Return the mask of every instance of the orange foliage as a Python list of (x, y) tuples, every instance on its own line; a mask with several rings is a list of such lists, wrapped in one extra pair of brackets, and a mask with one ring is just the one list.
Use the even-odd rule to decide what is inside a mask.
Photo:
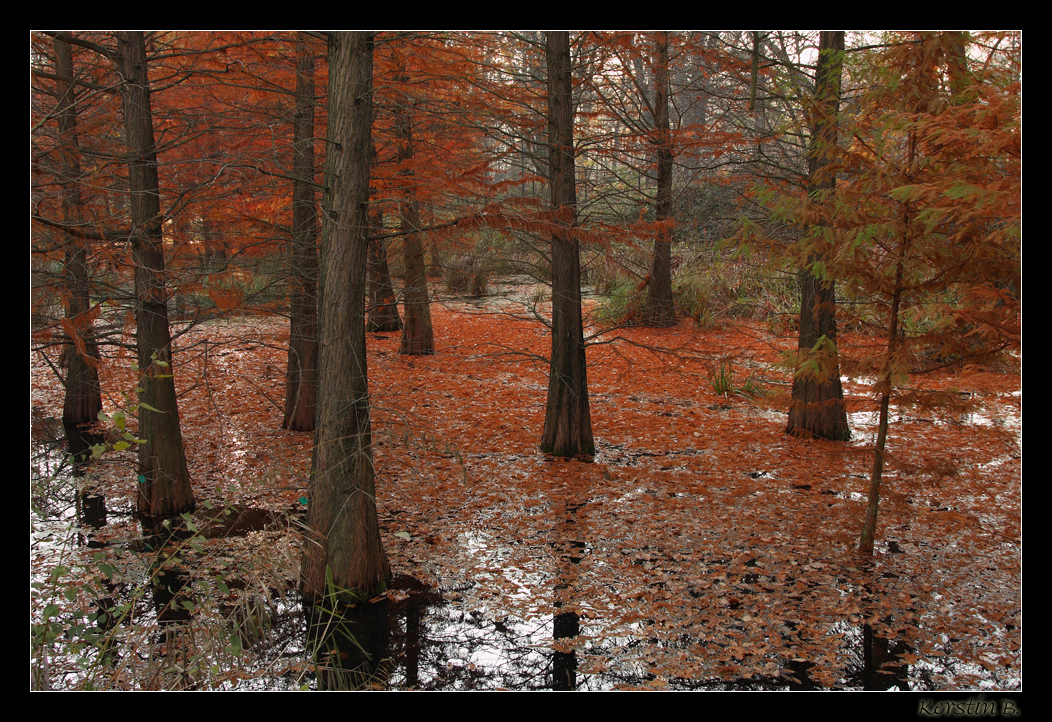
[[(844, 388), (856, 441), (850, 444), (800, 440), (783, 434), (789, 380), (775, 366), (786, 343), (749, 324), (717, 331), (631, 328), (587, 350), (596, 463), (553, 462), (536, 451), (544, 415), (549, 334), (521, 308), (434, 305), (432, 319), (443, 350), (436, 356), (400, 356), (397, 334), (367, 339), (378, 497), (384, 542), (396, 571), (467, 591), (448, 600), (493, 617), (531, 619), (576, 609), (585, 630), (577, 645), (582, 673), (639, 668), (658, 679), (791, 678), (797, 662), (819, 665), (808, 673), (817, 685), (838, 686), (853, 654), (846, 639), (868, 624), (883, 637), (904, 639), (936, 687), (969, 686), (967, 676), (938, 661), (950, 653), (967, 668), (996, 667), (1000, 685), (1011, 686), (1020, 675), (1020, 396), (1018, 376), (978, 364), (913, 378), (914, 354), (895, 367), (906, 387), (893, 425), (878, 555), (864, 564), (853, 553), (876, 421), (869, 388), (851, 381)], [(202, 277), (192, 266), (198, 256), (222, 251), (229, 258), (276, 255), (290, 220), (291, 123), (295, 51), (288, 37), (227, 33), (156, 35), (153, 48), (163, 56), (153, 68), (167, 239), (184, 290), (204, 290), (222, 311), (242, 304), (244, 275)], [(542, 178), (515, 154), (544, 138), (538, 47), (528, 36), (478, 35), (470, 45), (447, 36), (391, 35), (378, 42), (375, 199), (389, 209), (412, 193), (448, 240), (482, 227), (549, 236), (554, 217), (539, 200)], [(904, 193), (929, 208), (943, 244), (956, 244), (968, 262), (949, 320), (962, 338), (920, 333), (917, 346), (946, 342), (943, 355), (963, 349), (971, 338), (1014, 345), (1019, 338), (1017, 299), (981, 269), (998, 248), (1018, 243), (1018, 86), (1008, 83), (973, 108), (899, 120), (923, 131), (924, 148), (939, 166), (923, 184), (871, 187), (846, 182), (832, 229), (860, 228), (851, 213), (888, 219)], [(287, 510), (306, 495), (312, 438), (280, 429), (289, 329), (279, 319), (250, 317), (192, 328), (175, 340), (174, 364), (183, 428), (196, 497)], [(109, 163), (121, 153), (114, 98), (89, 94), (79, 117), (93, 191), (86, 203), (87, 224), (98, 232), (122, 228), (127, 192), (119, 169)], [(99, 367), (111, 416), (120, 390), (136, 387), (128, 350), (134, 322), (125, 319), (123, 345), (104, 349)], [(617, 61), (624, 70), (636, 67), (634, 37), (589, 35), (590, 51), (581, 55), (598, 87), (615, 80), (593, 75)], [(740, 136), (716, 122), (676, 129), (677, 155), (731, 153)], [(96, 474), (111, 507), (134, 507), (133, 451), (114, 453)], [(627, 163), (646, 146), (649, 131), (642, 125), (626, 137), (590, 140), (584, 154)], [(391, 103), (414, 104), (414, 157), (397, 165)], [(61, 407), (61, 389), (42, 360), (37, 356), (31, 373), (34, 413)], [(712, 377), (727, 360), (768, 396), (717, 395)], [(600, 244), (628, 237), (627, 225), (599, 214), (573, 231), (582, 242)], [(873, 369), (872, 339), (843, 333), (838, 340), (846, 368)], [(862, 131), (846, 158), (855, 170), (875, 167), (883, 158)], [(126, 272), (123, 242), (95, 242), (101, 269)], [(101, 87), (112, 84), (111, 69), (76, 50), (85, 77)], [(908, 404), (933, 392), (960, 400), (956, 406), (921, 410)], [(923, 259), (935, 276), (953, 267), (936, 242)], [(40, 191), (33, 203), (39, 214), (57, 218), (57, 196)], [(591, 108), (577, 122), (597, 130), (613, 110)], [(392, 64), (395, 51), (411, 65), (410, 83), (396, 82)], [(861, 260), (884, 269), (890, 250), (880, 246)], [(805, 205), (794, 219), (811, 225), (825, 212)], [(41, 257), (60, 258), (34, 227)], [(727, 73), (748, 73), (738, 58), (722, 58)], [(580, 563), (567, 562), (567, 549), (583, 543)], [(844, 246), (826, 250), (846, 262), (854, 258)], [(46, 125), (46, 112), (34, 110), (33, 122)], [(636, 223), (636, 236), (658, 230)], [(65, 331), (82, 348), (73, 323)]]

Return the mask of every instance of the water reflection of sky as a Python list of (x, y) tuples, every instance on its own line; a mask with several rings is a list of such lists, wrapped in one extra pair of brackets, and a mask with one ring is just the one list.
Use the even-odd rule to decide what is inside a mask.
[[(406, 603), (396, 608), (389, 644), (392, 666), (379, 684), (392, 688), (447, 689), (549, 689), (553, 665), (553, 609), (531, 600), (550, 599), (559, 562), (545, 545), (534, 546), (542, 552), (526, 564), (520, 548), (509, 548), (499, 535), (475, 528), (457, 537), (470, 566), (464, 569), (464, 579), (503, 583), (501, 598), (471, 599), (471, 590), (447, 591), (440, 601), (437, 592), (425, 601)], [(676, 654), (691, 655), (708, 641), (697, 636), (681, 644), (642, 621), (610, 629), (591, 599), (581, 599), (581, 638), (569, 644), (576, 651), (577, 689), (658, 686), (687, 689), (779, 689), (808, 687), (808, 670), (772, 657), (767, 673), (750, 672), (750, 678), (663, 679), (653, 673), (655, 659)], [(994, 670), (947, 656), (903, 662), (913, 651), (903, 642), (879, 637), (861, 624), (833, 620), (822, 633), (836, 639), (844, 671), (830, 686), (857, 689), (943, 689), (946, 677), (974, 679), (980, 689), (1008, 689), (1021, 686), (1021, 679), (997, 667), (995, 653), (1005, 645), (1005, 633), (994, 632), (987, 641)], [(45, 507), (39, 515), (34, 507), (31, 535), (32, 581), (43, 582), (45, 566), (75, 544), (75, 502), (64, 453), (41, 448), (30, 461), (35, 496)], [(307, 660), (302, 614), (297, 603), (282, 595), (273, 603), (266, 643), (246, 653), (245, 666), (256, 671), (250, 679), (221, 683), (221, 688), (284, 689), (313, 684), (308, 662), (300, 671), (269, 675), (267, 669), (281, 669), (281, 660)], [(967, 423), (984, 427), (1003, 427), (1022, 442), (1017, 400), (994, 409), (988, 399), (986, 406), (970, 414)], [(230, 422), (223, 433), (230, 454), (247, 467), (253, 455), (247, 436)], [(634, 484), (607, 502), (622, 507), (637, 503), (656, 504), (654, 491), (643, 484)], [(583, 586), (614, 572), (600, 557), (581, 574)], [(878, 415), (870, 412), (851, 415), (851, 425), (869, 439)], [(928, 619), (916, 622), (921, 633), (940, 640), (947, 650), (953, 650), (951, 635), (927, 627)], [(878, 649), (891, 675), (879, 677), (866, 660)], [(947, 616), (968, 600), (949, 599), (935, 592)], [(1005, 454), (985, 464), (993, 469), (1017, 457), (1018, 452), (1007, 448)], [(518, 505), (518, 513), (550, 514), (550, 508), (533, 503), (527, 511)], [(219, 627), (229, 622), (221, 616), (197, 621)], [(952, 555), (958, 544), (949, 539), (939, 554)], [(1008, 544), (1003, 552), (1013, 557), (1018, 549)], [(994, 629), (997, 620), (976, 618)], [(851, 499), (864, 500), (863, 493), (849, 492)], [(150, 610), (144, 606), (141, 618), (148, 623)], [(778, 423), (784, 423), (784, 414), (776, 414)], [(707, 503), (720, 503), (719, 494)], [(910, 540), (896, 540), (905, 548)]]

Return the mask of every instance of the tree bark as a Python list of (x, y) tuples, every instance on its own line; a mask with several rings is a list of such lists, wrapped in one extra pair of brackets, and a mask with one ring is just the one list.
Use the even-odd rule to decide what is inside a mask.
[(369, 151), (371, 139), (373, 42), (371, 33), (333, 33), (329, 40), (329, 117), (322, 227), (319, 320), (320, 351), (318, 412), (313, 455), (308, 524), (301, 567), (301, 590), (308, 599), (316, 602), (328, 594), (327, 569), (337, 590), (368, 597), (380, 590), (390, 578), (390, 566), (378, 531), (366, 362), (364, 304), (366, 279), (369, 176)]
[[(88, 241), (68, 236), (65, 269), (71, 294), (66, 313), (66, 330), (72, 338), (66, 352), (68, 362), (63, 409), (63, 424), (74, 425), (96, 422), (102, 408), (101, 391), (97, 368), (99, 357), (90, 311), (90, 280), (87, 266)], [(81, 176), (73, 82), (74, 74), (70, 45), (60, 38), (54, 38), (57, 104), (56, 113), (59, 130), (59, 166), (63, 220), (68, 226), (82, 221), (83, 200), (80, 190)]]
[(967, 32), (962, 31), (950, 34), (950, 50), (947, 60), (947, 69), (950, 81), (951, 100), (954, 105), (963, 105), (975, 102), (975, 95), (971, 88), (972, 84), (972, 78), (968, 68), (967, 47), (969, 36)]
[[(850, 436), (840, 377), (836, 337), (835, 281), (820, 277), (814, 271), (815, 263), (820, 265), (824, 258), (816, 255), (808, 258), (808, 265), (797, 274), (801, 297), (801, 309), (797, 361), (786, 433), (832, 440), (848, 440)], [(809, 195), (814, 203), (822, 203), (824, 195), (832, 193), (836, 186), (835, 174), (824, 171), (830, 163), (837, 144), (838, 125), (837, 121), (844, 47), (844, 31), (824, 32), (820, 34), (819, 60), (813, 104), (814, 119), (809, 150)]]
[[(403, 166), (399, 173), (406, 185), (406, 197), (399, 205), (401, 220), (401, 230), (406, 234), (404, 238), (404, 309), (405, 317), (399, 353), (410, 355), (426, 355), (435, 353), (432, 322), (430, 312), (424, 246), (419, 232), (420, 218), (418, 205), (413, 196), (413, 171), (409, 163), (413, 157), (412, 134), (411, 97), (406, 93), (404, 104), (395, 107), (395, 133), (398, 140), (398, 163)], [(399, 57), (396, 81), (407, 85), (410, 81), (408, 65), (403, 56)]]
[[(867, 514), (860, 537), (859, 549), (861, 553), (869, 555), (873, 553), (886, 444), (889, 422), (889, 405), (894, 383), (892, 370), (900, 342), (898, 326), (904, 281), (904, 267), (910, 251), (912, 211), (911, 204), (907, 201), (903, 206), (901, 226), (905, 234), (898, 246), (895, 277), (889, 314), (887, 344), (887, 354), (878, 377), (878, 389), (881, 393), (881, 402), (874, 462), (867, 499)], [(916, 134), (912, 132), (908, 136), (907, 156), (903, 167), (909, 169), (915, 167), (917, 140)], [(907, 175), (908, 181), (914, 180)]]
[[(397, 305), (397, 301), (389, 271), (386, 240), (375, 238), (369, 241), (368, 261), (370, 305), (368, 311), (367, 331), (372, 332), (393, 332), (402, 330), (402, 322)], [(377, 211), (371, 214), (370, 227), (372, 231), (371, 235), (377, 235), (382, 227), (382, 213)]]
[(590, 417), (581, 303), (579, 242), (571, 231), (576, 222), (576, 196), (573, 127), (572, 77), (569, 35), (566, 31), (547, 34), (549, 180), (553, 208), (556, 216), (552, 238), (552, 350), (546, 413), (541, 450), (559, 456), (591, 456), (595, 450)]
[[(898, 320), (901, 301), (903, 280), (903, 267), (908, 247), (908, 240), (901, 245), (896, 274), (888, 330), (888, 354), (886, 364), (878, 381), (881, 392), (881, 399), (875, 455), (867, 501), (867, 513), (860, 539), (859, 550), (864, 554), (873, 554), (878, 513), (879, 499), (889, 421), (889, 407), (892, 388), (891, 368), (893, 359), (898, 347)], [(908, 203), (905, 212), (907, 227), (908, 223), (909, 208)]]
[(288, 356), (283, 428), (295, 431), (314, 431), (317, 395), (317, 226), (314, 189), (314, 82), (315, 60), (303, 36), (297, 40), (298, 50), (293, 138), (293, 208), (291, 254), (290, 346)]
[(168, 318), (158, 174), (144, 33), (140, 32), (119, 32), (116, 59), (123, 80), (122, 91), (130, 191), (131, 235), (135, 275), (138, 366), (140, 375), (139, 412), (139, 437), (146, 441), (139, 445), (138, 512), (149, 520), (158, 520), (194, 510), (195, 504), (184, 451), (173, 375), (170, 331)]
[(658, 225), (657, 236), (655, 240), (649, 285), (648, 304), (644, 314), (644, 322), (651, 326), (674, 326), (677, 322), (672, 292), (671, 273), (671, 223), (673, 157), (669, 113), (669, 37), (667, 31), (655, 34), (654, 66), (655, 80), (654, 105), (655, 140), (657, 155), (657, 189), (655, 209), (655, 220)]

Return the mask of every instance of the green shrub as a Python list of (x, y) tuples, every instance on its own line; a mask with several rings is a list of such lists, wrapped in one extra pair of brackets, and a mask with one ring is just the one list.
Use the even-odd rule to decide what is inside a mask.
[(606, 294), (602, 294), (603, 299), (593, 310), (593, 321), (601, 325), (613, 325), (630, 324), (641, 317), (647, 298), (646, 290), (638, 291), (639, 282), (623, 276), (611, 280), (609, 290)]
[(720, 307), (711, 282), (699, 274), (693, 273), (676, 274), (673, 280), (673, 296), (676, 308), (678, 312), (694, 320), (698, 328), (711, 329), (719, 326)]
[[(678, 314), (692, 318), (700, 329), (718, 328), (723, 319), (750, 319), (767, 321), (775, 326), (788, 325), (785, 319), (798, 314), (799, 299), (794, 276), (771, 272), (767, 269), (728, 257), (726, 252), (710, 250), (691, 256), (688, 249), (679, 245), (673, 248), (674, 268), (672, 279), (673, 298)], [(646, 249), (632, 247), (620, 254), (616, 263), (611, 261), (609, 254), (596, 254), (584, 264), (585, 276), (597, 295), (603, 297), (596, 311), (595, 320), (601, 323), (624, 323), (640, 317), (647, 303), (648, 293), (646, 289), (639, 290), (640, 281), (648, 270)]]

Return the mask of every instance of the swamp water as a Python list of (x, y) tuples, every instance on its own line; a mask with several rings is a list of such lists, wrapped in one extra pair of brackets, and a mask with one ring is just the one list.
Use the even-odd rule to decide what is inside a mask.
[[(686, 633), (670, 636), (645, 618), (622, 627), (623, 634), (594, 634), (595, 616), (588, 601), (554, 602), (552, 613), (523, 620), (465, 605), (475, 583), (435, 590), (408, 576), (398, 576), (382, 598), (360, 605), (367, 611), (351, 624), (339, 624), (331, 614), (313, 617), (329, 634), (321, 646), (310, 641), (308, 620), (294, 590), (294, 581), (215, 559), (208, 575), (191, 574), (182, 558), (211, 538), (240, 538), (264, 545), (294, 534), (296, 512), (286, 516), (244, 507), (196, 514), (196, 535), (186, 535), (182, 551), (138, 534), (129, 509), (108, 509), (104, 497), (82, 492), (64, 440), (60, 435), (34, 442), (31, 468), (34, 486), (32, 513), (34, 688), (302, 689), (350, 688), (444, 690), (586, 690), (652, 688), (706, 690), (896, 689), (916, 690), (945, 688), (943, 680), (963, 671), (992, 689), (1018, 688), (1022, 681), (944, 656), (937, 667), (918, 659), (906, 638), (890, 638), (853, 614), (831, 624), (823, 633), (837, 639), (835, 679), (810, 660), (773, 655), (760, 667), (720, 665), (721, 673), (701, 679), (656, 673), (660, 656), (703, 657), (707, 639)], [(577, 507), (570, 507), (551, 548), (561, 570), (524, 580), (525, 584), (550, 585), (554, 599), (572, 598), (575, 569), (597, 549), (594, 542), (575, 538)], [(726, 578), (729, 610), (750, 607), (750, 594), (762, 595), (773, 575), (754, 560), (744, 560), (738, 578)], [(464, 539), (476, 555), (491, 555), (497, 565), (508, 552), (481, 539)], [(900, 553), (907, 542), (890, 540), (886, 553)], [(781, 623), (778, 635), (794, 634), (793, 622)], [(919, 637), (934, 634), (912, 624)], [(710, 567), (730, 559), (708, 559)]]
[[(649, 688), (714, 690), (865, 689), (1021, 689), (1019, 578), (1003, 575), (1020, 553), (1017, 541), (977, 547), (964, 531), (942, 541), (919, 537), (909, 525), (883, 526), (873, 569), (839, 568), (842, 551), (807, 547), (794, 539), (796, 518), (779, 515), (789, 505), (803, 501), (823, 525), (837, 524), (836, 510), (863, 503), (860, 483), (824, 478), (784, 481), (784, 471), (746, 457), (731, 464), (708, 464), (716, 446), (703, 439), (679, 451), (637, 440), (600, 443), (596, 460), (618, 473), (617, 481), (572, 504), (543, 498), (503, 499), (488, 488), (481, 489), (503, 509), (483, 512), (449, 533), (464, 562), (436, 588), (400, 575), (380, 600), (369, 604), (370, 632), (354, 622), (348, 634), (372, 652), (366, 670), (342, 671), (360, 655), (355, 644), (312, 645), (294, 579), (301, 513), (240, 506), (195, 513), (198, 533), (167, 549), (144, 538), (128, 501), (83, 492), (84, 480), (72, 466), (62, 425), (41, 418), (34, 425), (31, 452), (31, 571), (32, 679), (34, 688), (177, 689), (306, 689), (351, 687), (436, 690)], [(662, 539), (618, 538), (625, 518), (666, 517), (668, 528), (681, 523), (675, 514), (731, 514), (751, 524), (756, 508), (770, 516), (759, 539), (743, 533), (728, 541), (706, 533), (704, 524), (666, 532)], [(971, 426), (1007, 425), (1019, 441), (987, 459), (980, 469), (992, 475), (1017, 462), (1021, 441), (1018, 410), (987, 418), (977, 413), (959, 422)], [(904, 501), (909, 514), (940, 518), (961, 514), (941, 493)], [(541, 462), (491, 453), (466, 455), (467, 463), (491, 461), (510, 474)], [(511, 516), (549, 518), (529, 540), (515, 537)], [(963, 570), (966, 583), (947, 579), (946, 560)], [(860, 516), (847, 509), (844, 535), (854, 534)], [(722, 418), (738, 413), (729, 403), (707, 409)], [(872, 428), (874, 420), (858, 414), (851, 427)], [(729, 471), (703, 476), (705, 465)], [(979, 510), (987, 499), (962, 500)], [(615, 404), (599, 392), (595, 403)], [(635, 401), (658, 409), (654, 398)], [(321, 618), (339, 638), (339, 626)], [(984, 603), (999, 594), (1009, 602)], [(783, 414), (769, 422), (781, 428)]]

